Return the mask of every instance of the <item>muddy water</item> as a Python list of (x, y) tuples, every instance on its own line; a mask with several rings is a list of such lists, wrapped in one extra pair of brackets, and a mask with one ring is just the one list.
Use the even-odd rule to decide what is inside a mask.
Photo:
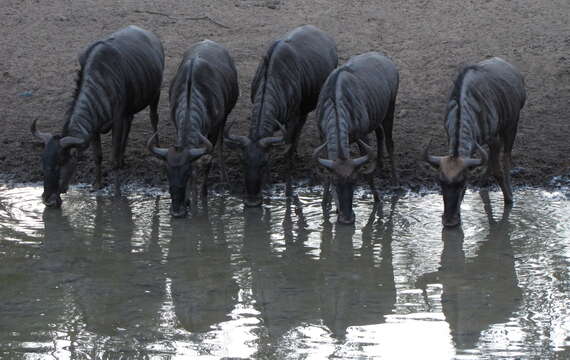
[(245, 211), (237, 197), (211, 197), (207, 209), (203, 207), (191, 219), (173, 220), (168, 214), (169, 199), (165, 194), (134, 191), (125, 199), (94, 195), (86, 189), (75, 188), (65, 197), (63, 210), (44, 210), (38, 185), (0, 188), (0, 358), (21, 359), (149, 358), (154, 359), (203, 358), (392, 358), (397, 359), (566, 358), (570, 353), (570, 201), (565, 193), (530, 189), (517, 191), (515, 208), (504, 210), (500, 193), (467, 192), (462, 212), (464, 224), (462, 230), (443, 231), (440, 224), (441, 200), (438, 194), (386, 196), (375, 210), (366, 196), (358, 196), (355, 227), (338, 226), (322, 217), (319, 188), (300, 190), (298, 198), (287, 201), (277, 187), (276, 194), (262, 209)]

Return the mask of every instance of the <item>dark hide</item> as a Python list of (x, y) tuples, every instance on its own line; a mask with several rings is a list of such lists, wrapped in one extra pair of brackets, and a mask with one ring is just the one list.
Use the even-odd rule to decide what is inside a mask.
[[(439, 179), (442, 187), (444, 202), (444, 212), (442, 221), (445, 226), (456, 226), (460, 224), (460, 207), (464, 192), (469, 169), (484, 163), (471, 157), (481, 145), (489, 145), (489, 155), (488, 172), (496, 178), (502, 190), (506, 204), (513, 202), (510, 172), (512, 166), (511, 153), (516, 135), (520, 112), (525, 103), (526, 95), (523, 77), (512, 65), (499, 58), (492, 58), (464, 68), (456, 80), (447, 105), (447, 114), (444, 125), (447, 133), (449, 148), (448, 156), (442, 157), (427, 156), (427, 161), (440, 169)], [(499, 158), (502, 148), (504, 152), (502, 167)], [(480, 150), (486, 161), (487, 154)]]
[(376, 51), (352, 57), (348, 62), (331, 73), (324, 85), (320, 95), (317, 110), (318, 123), (321, 139), (326, 145), (327, 160), (318, 160), (331, 171), (336, 190), (337, 197), (338, 223), (354, 223), (354, 214), (352, 207), (353, 188), (358, 174), (358, 167), (364, 164), (356, 164), (356, 159), (350, 159), (350, 144), (359, 140), (367, 143), (368, 133), (376, 132), (378, 146), (377, 155), (379, 163), (382, 158), (382, 149), (385, 138), (392, 165), (392, 172), (394, 177), (393, 149), (392, 132), (394, 109), (399, 83), (399, 76), (397, 68), (391, 60)]
[[(246, 206), (257, 206), (261, 204), (261, 194), (262, 180), (267, 170), (267, 152), (271, 143), (284, 143), (288, 145), (287, 158), (291, 169), (300, 132), (304, 124), (307, 114), (315, 109), (320, 90), (328, 75), (337, 65), (338, 61), (335, 42), (330, 36), (314, 26), (306, 25), (297, 28), (273, 43), (258, 66), (252, 83), (251, 100), (253, 104), (249, 134), (247, 143), (243, 143), (245, 164)], [(283, 126), (284, 132), (281, 138), (273, 138), (274, 133)]]
[[(44, 172), (44, 189), (43, 200), (47, 206), (59, 206), (61, 202), (60, 193), (65, 192), (74, 169), (75, 157), (71, 152), (74, 147), (83, 152), (93, 141), (96, 163), (96, 186), (101, 186), (101, 153), (100, 134), (113, 130), (113, 159), (115, 172), (122, 166), (124, 153), (133, 115), (151, 105), (151, 122), (155, 132), (158, 120), (157, 108), (164, 65), (163, 49), (160, 40), (153, 34), (135, 26), (129, 26), (114, 33), (109, 37), (91, 44), (79, 57), (80, 69), (73, 101), (61, 134), (54, 136), (36, 131), (36, 120), (32, 126), (32, 132), (43, 140), (46, 145), (42, 157)], [(117, 173), (116, 178), (117, 193), (121, 190)]]
[[(228, 51), (222, 46), (210, 40), (205, 40), (194, 45), (185, 53), (177, 72), (171, 83), (169, 94), (170, 102), (170, 117), (176, 128), (176, 142), (168, 151), (168, 155), (164, 158), (166, 162), (172, 202), (170, 211), (172, 216), (178, 217), (186, 214), (187, 185), (190, 181), (194, 184), (192, 162), (208, 151), (198, 151), (205, 138), (209, 141), (210, 145), (215, 146), (218, 138), (222, 139), (226, 119), (236, 103), (239, 94), (237, 72), (233, 61)], [(203, 190), (205, 195), (210, 162), (206, 166)], [(221, 156), (222, 144), (219, 144), (219, 161), (224, 172), (223, 160)]]

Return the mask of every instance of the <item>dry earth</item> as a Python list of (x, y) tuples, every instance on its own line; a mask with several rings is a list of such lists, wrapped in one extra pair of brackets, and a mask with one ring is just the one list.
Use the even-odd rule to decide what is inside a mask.
[[(0, 173), (17, 181), (36, 181), (41, 179), (40, 156), (42, 145), (30, 135), (29, 126), (34, 118), (39, 118), (42, 130), (56, 133), (61, 129), (72, 95), (78, 66), (77, 55), (87, 44), (132, 23), (155, 32), (162, 39), (166, 54), (166, 67), (160, 109), (160, 130), (165, 145), (172, 139), (173, 129), (168, 118), (167, 88), (183, 52), (194, 42), (209, 38), (226, 46), (234, 57), (239, 73), (241, 96), (229, 120), (236, 121), (235, 132), (246, 134), (251, 106), (249, 99), (250, 83), (259, 60), (271, 41), (297, 26), (310, 23), (327, 31), (336, 39), (342, 64), (352, 55), (377, 49), (390, 56), (400, 68), (401, 81), (395, 128), (396, 152), (401, 181), (405, 185), (434, 184), (434, 173), (418, 161), (422, 148), (430, 137), (434, 138), (432, 148), (434, 153), (444, 153), (446, 141), (442, 125), (447, 94), (460, 66), (494, 56), (503, 57), (517, 66), (526, 77), (528, 100), (523, 112), (513, 155), (516, 168), (513, 172), (514, 184), (542, 185), (555, 175), (568, 173), (570, 166), (569, 148), (570, 50), (570, 2), (566, 0), (536, 1), (524, 0), (410, 1), (282, 0), (108, 1), (75, 0), (71, 1), (3, 0), (1, 9), (0, 64), (1, 94)], [(165, 173), (157, 169), (157, 162), (144, 150), (144, 143), (151, 133), (147, 110), (136, 115), (127, 150), (127, 181), (141, 180), (149, 184), (165, 184)], [(297, 179), (312, 177), (311, 151), (319, 143), (313, 114), (302, 134), (299, 162), (294, 174)], [(86, 151), (76, 176), (76, 181), (92, 182), (94, 168), (91, 151)], [(239, 183), (241, 168), (239, 154), (226, 149), (231, 177)], [(276, 154), (273, 180), (280, 181), (286, 173)], [(110, 170), (110, 153), (107, 149), (104, 155), (104, 168)], [(110, 144), (110, 136), (106, 135), (103, 144)]]

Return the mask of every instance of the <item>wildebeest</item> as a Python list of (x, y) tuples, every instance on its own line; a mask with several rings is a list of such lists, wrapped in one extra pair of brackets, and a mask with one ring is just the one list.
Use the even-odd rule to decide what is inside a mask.
[[(511, 153), (516, 135), (520, 112), (525, 103), (526, 95), (523, 77), (516, 68), (502, 59), (495, 57), (464, 68), (457, 77), (447, 105), (447, 113), (444, 124), (447, 133), (449, 150), (447, 156), (430, 156), (428, 152), (429, 144), (424, 151), (424, 160), (434, 167), (439, 169), (439, 179), (443, 193), (444, 209), (442, 221), (444, 226), (456, 226), (460, 224), (460, 208), (465, 190), (468, 170), (485, 164), (489, 158), (488, 173), (492, 173), (500, 185), (506, 204), (511, 204), (513, 200), (510, 173), (512, 164)], [(502, 168), (499, 159), (501, 147), (504, 152)], [(482, 159), (471, 158), (477, 149)], [(489, 146), (489, 156), (481, 146), (486, 144)]]
[[(228, 131), (226, 135), (229, 142), (242, 146), (245, 160), (245, 170), (246, 206), (260, 206), (262, 201), (261, 190), (263, 177), (267, 171), (267, 155), (270, 145), (284, 142), (289, 146), (286, 155), (291, 171), (300, 133), (307, 116), (316, 106), (320, 89), (329, 74), (337, 65), (338, 61), (335, 42), (330, 36), (314, 26), (306, 25), (293, 30), (271, 45), (258, 67), (252, 83), (251, 98), (253, 105), (250, 125), (249, 136), (231, 136)], [(273, 136), (278, 129), (284, 133), (280, 136)], [(287, 182), (290, 186), (290, 170)]]
[[(331, 73), (323, 86), (317, 107), (317, 116), (320, 135), (323, 144), (316, 149), (313, 155), (318, 162), (332, 173), (335, 188), (339, 223), (352, 224), (355, 219), (352, 207), (353, 189), (358, 173), (364, 170), (364, 165), (371, 161), (372, 165), (366, 172), (372, 172), (376, 164), (375, 159), (381, 168), (384, 139), (385, 140), (391, 163), (392, 177), (396, 178), (393, 155), (394, 149), (392, 133), (395, 103), (399, 85), (399, 74), (395, 65), (390, 59), (378, 52), (369, 52), (351, 58), (348, 62)], [(350, 159), (350, 145), (357, 141), (362, 157)], [(377, 142), (377, 156), (368, 144), (368, 134), (375, 131)], [(324, 203), (328, 202), (330, 183), (328, 179), (325, 188)], [(328, 158), (318, 158), (318, 154), (326, 148)], [(376, 200), (378, 199), (373, 183), (373, 179), (369, 178)]]
[[(172, 202), (170, 210), (171, 216), (180, 217), (186, 215), (187, 184), (192, 183), (194, 192), (193, 200), (196, 200), (195, 182), (192, 178), (192, 162), (196, 160), (213, 149), (218, 139), (220, 140), (218, 158), (221, 164), (222, 173), (225, 174), (222, 155), (223, 131), (227, 117), (236, 103), (239, 93), (237, 73), (234, 63), (228, 51), (222, 45), (210, 40), (205, 40), (192, 46), (184, 55), (176, 74), (171, 83), (169, 94), (170, 102), (170, 117), (176, 128), (176, 140), (174, 145), (167, 149), (153, 146), (151, 137), (148, 144), (150, 151), (160, 158), (166, 161), (168, 177)], [(207, 188), (207, 179), (211, 164), (209, 161), (206, 167), (202, 193), (205, 197)]]
[(100, 135), (112, 131), (112, 150), (116, 195), (120, 194), (119, 170), (124, 164), (124, 155), (133, 115), (150, 105), (150, 116), (152, 127), (156, 132), (158, 120), (157, 109), (164, 65), (163, 47), (158, 37), (152, 33), (135, 26), (128, 26), (99, 41), (94, 42), (79, 56), (80, 68), (72, 104), (60, 135), (39, 132), (36, 127), (37, 119), (32, 122), (31, 132), (45, 143), (42, 159), (44, 178), (44, 191), (41, 197), (47, 206), (59, 207), (61, 203), (60, 194), (67, 192), (68, 184), (76, 167), (77, 152), (85, 150), (91, 141), (94, 149), (96, 168), (95, 187), (101, 187), (101, 171), (102, 153)]

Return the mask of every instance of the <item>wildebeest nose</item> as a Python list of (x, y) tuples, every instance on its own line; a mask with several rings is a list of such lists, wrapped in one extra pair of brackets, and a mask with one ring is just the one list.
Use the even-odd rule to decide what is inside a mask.
[(445, 228), (446, 227), (455, 227), (461, 224), (461, 221), (459, 217), (454, 217), (449, 219), (444, 217), (443, 219), (442, 217), (442, 222)]
[(185, 208), (181, 209), (175, 210), (171, 208), (170, 211), (171, 216), (177, 218), (185, 217), (187, 213)]
[(245, 206), (248, 207), (257, 207), (262, 205), (262, 197), (260, 196), (258, 197), (247, 197), (244, 201)]
[(351, 216), (344, 216), (339, 214), (337, 221), (339, 224), (343, 224), (348, 225), (354, 224), (355, 220), (355, 217), (353, 213)]

